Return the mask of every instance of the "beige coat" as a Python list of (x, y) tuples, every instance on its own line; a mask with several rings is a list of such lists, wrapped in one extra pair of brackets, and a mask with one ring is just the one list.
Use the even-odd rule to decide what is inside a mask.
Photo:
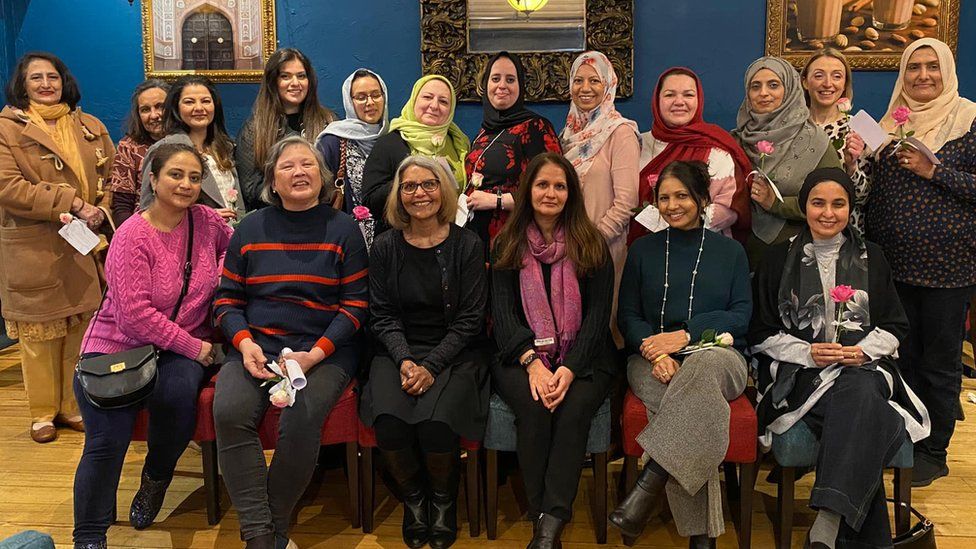
[(44, 322), (94, 311), (100, 304), (100, 290), (98, 268), (94, 254), (81, 255), (57, 233), (61, 226), (58, 215), (69, 211), (76, 196), (102, 209), (106, 215), (105, 230), (110, 230), (110, 196), (108, 181), (115, 150), (105, 126), (96, 118), (77, 109), (70, 115), (74, 119), (79, 152), (85, 165), (88, 184), (85, 188), (63, 159), (61, 151), (45, 131), (31, 122), (23, 111), (8, 105), (0, 113), (0, 298), (4, 319), (23, 322)]

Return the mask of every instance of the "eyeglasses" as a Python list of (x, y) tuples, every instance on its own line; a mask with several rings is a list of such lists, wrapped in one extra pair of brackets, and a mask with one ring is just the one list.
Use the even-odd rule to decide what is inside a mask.
[(378, 102), (383, 98), (383, 94), (380, 92), (376, 92), (371, 94), (358, 94), (352, 97), (353, 101), (360, 104), (366, 104), (371, 99), (374, 103)]
[(415, 194), (418, 188), (422, 188), (425, 192), (430, 193), (439, 189), (440, 185), (439, 180), (426, 180), (419, 183), (411, 182), (401, 183), (400, 190), (403, 194), (410, 195)]

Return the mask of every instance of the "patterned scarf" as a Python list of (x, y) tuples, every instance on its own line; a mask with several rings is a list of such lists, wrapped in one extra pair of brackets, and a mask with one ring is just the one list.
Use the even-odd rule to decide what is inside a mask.
[[(329, 134), (346, 139), (353, 143), (368, 157), (377, 139), (388, 132), (390, 127), (388, 112), (389, 97), (386, 85), (382, 78), (374, 72), (367, 69), (357, 69), (344, 82), (342, 88), (342, 95), (345, 114), (345, 119), (330, 123), (317, 137), (316, 143), (325, 135)], [(384, 110), (381, 124), (370, 124), (358, 118), (351, 93), (351, 87), (356, 75), (360, 70), (364, 70), (378, 80), (384, 99)]]
[[(30, 105), (26, 113), (31, 121), (51, 137), (60, 150), (62, 159), (76, 176), (81, 186), (82, 197), (87, 201), (91, 201), (87, 177), (75, 134), (75, 125), (72, 118), (70, 106), (62, 102), (56, 105), (45, 105), (30, 101)], [(56, 125), (52, 127), (46, 123), (50, 120), (56, 120)]]

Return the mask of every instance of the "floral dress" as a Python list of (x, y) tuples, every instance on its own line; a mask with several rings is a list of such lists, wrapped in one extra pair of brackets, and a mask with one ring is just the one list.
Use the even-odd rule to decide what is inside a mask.
[[(866, 154), (862, 154), (851, 177), (855, 187), (855, 194), (853, 208), (851, 209), (850, 224), (854, 227), (863, 235), (865, 230), (864, 219), (870, 187), (870, 163)], [(849, 130), (849, 119), (845, 117), (839, 120), (820, 126), (827, 134), (833, 149), (837, 154), (843, 166), (844, 163), (844, 148)]]
[[(363, 173), (366, 157), (363, 151), (352, 143), (348, 143), (346, 149), (345, 177), (348, 181), (351, 188), (352, 192), (346, 199), (352, 202), (349, 206), (348, 210), (362, 205), (362, 191)], [(358, 220), (368, 249), (371, 248), (374, 236), (375, 219), (372, 216), (366, 219)]]

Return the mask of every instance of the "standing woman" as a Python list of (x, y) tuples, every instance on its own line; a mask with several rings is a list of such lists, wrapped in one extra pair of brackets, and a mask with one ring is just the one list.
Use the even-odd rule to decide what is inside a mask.
[(363, 391), (361, 414), (365, 423), (375, 427), (377, 442), (404, 503), (403, 538), (408, 547), (418, 548), (429, 542), (434, 549), (448, 548), (457, 537), (456, 501), (459, 476), (459, 436), (480, 441), (484, 432), (488, 408), (488, 362), (491, 354), (484, 349), (484, 323), (488, 291), (483, 245), (475, 234), (454, 225), (458, 194), (451, 177), (436, 160), (416, 155), (405, 160), (398, 171), (384, 214), (392, 228), (377, 238), (370, 254), (370, 330), (381, 345), (370, 366), (369, 379)]
[[(896, 288), (907, 315), (910, 328), (907, 340), (900, 350), (899, 364), (908, 381), (932, 415), (932, 436), (915, 446), (914, 486), (923, 486), (948, 473), (946, 453), (957, 420), (962, 418), (958, 400), (961, 387), (961, 353), (967, 307), (976, 284), (976, 208), (976, 103), (959, 96), (955, 63), (949, 47), (934, 38), (914, 41), (904, 54), (888, 111), (880, 123), (888, 132), (910, 131), (935, 154), (942, 164), (935, 166), (919, 152), (907, 147), (892, 155), (895, 145), (889, 145), (876, 156), (872, 170), (873, 180), (867, 222), (868, 236), (879, 243), (891, 265)], [(900, 131), (896, 120), (904, 106), (912, 111)]]
[[(797, 234), (805, 224), (805, 218), (799, 207), (797, 196), (805, 176), (817, 167), (841, 167), (838, 157), (831, 148), (827, 134), (810, 120), (809, 110), (805, 104), (799, 74), (787, 61), (777, 57), (763, 57), (753, 62), (746, 71), (744, 82), (746, 96), (738, 112), (736, 129), (732, 132), (752, 162), (754, 169), (762, 169), (773, 181), (783, 197), (782, 201), (777, 198), (772, 188), (761, 175), (751, 178), (752, 218), (752, 235), (747, 242), (746, 247), (751, 269), (755, 266), (770, 246), (786, 241)], [(764, 159), (760, 159), (759, 142), (770, 142), (775, 150)]]
[(111, 185), (112, 197), (111, 212), (116, 226), (120, 226), (126, 219), (134, 213), (141, 189), (142, 163), (149, 147), (164, 136), (163, 123), (166, 95), (170, 85), (158, 79), (149, 79), (136, 86), (131, 98), (131, 107), (127, 120), (126, 134), (119, 142), (111, 173)]
[(97, 232), (110, 230), (109, 213), (110, 193), (105, 191), (115, 149), (103, 123), (78, 108), (81, 95), (76, 81), (60, 58), (42, 51), (25, 54), (18, 62), (6, 88), (6, 105), (0, 114), (0, 301), (9, 337), (20, 340), (20, 355), (32, 423), (29, 432), (35, 442), (49, 442), (57, 438), (54, 421), (80, 431), (84, 428), (72, 391), (72, 381), (83, 334), (100, 300), (97, 251), (82, 255), (57, 233), (62, 225), (60, 216), (69, 212)]
[(579, 176), (583, 201), (589, 218), (607, 242), (614, 268), (614, 292), (612, 301), (611, 324), (615, 342), (619, 348), (623, 342), (616, 326), (616, 295), (627, 252), (627, 235), (631, 217), (638, 204), (638, 163), (640, 155), (639, 129), (635, 122), (625, 118), (615, 109), (614, 102), (618, 79), (608, 58), (600, 52), (592, 51), (581, 54), (573, 63), (570, 74), (570, 94), (572, 99), (565, 127), (560, 134), (560, 140), (567, 160), (571, 162)]
[[(746, 176), (752, 169), (750, 159), (731, 135), (720, 127), (703, 121), (704, 103), (703, 90), (698, 76), (690, 69), (675, 67), (664, 72), (659, 78), (652, 101), (653, 122), (651, 131), (640, 135), (642, 140), (639, 185), (639, 202), (641, 206), (654, 203), (655, 187), (662, 170), (674, 161), (698, 161), (707, 163), (709, 174), (709, 203), (711, 215), (706, 217), (706, 228), (734, 238), (744, 244), (750, 232), (751, 216)], [(644, 226), (631, 220), (629, 243), (648, 232)]]
[[(158, 515), (178, 460), (195, 432), (198, 391), (214, 358), (210, 310), (232, 229), (212, 209), (195, 204), (203, 172), (203, 160), (191, 146), (172, 144), (160, 147), (149, 169), (155, 197), (149, 208), (132, 217), (119, 228), (110, 247), (105, 268), (108, 289), (104, 301), (82, 344), (84, 358), (126, 351), (150, 344), (158, 348), (157, 377), (153, 391), (143, 403), (114, 409), (99, 408), (86, 401), (80, 382), (76, 379), (74, 388), (87, 428), (84, 450), (75, 475), (74, 496), (75, 529), (73, 535), (76, 549), (105, 548), (107, 531), (114, 521), (118, 483), (138, 413), (145, 407), (150, 413), (148, 452), (142, 472), (140, 486), (131, 503), (128, 522), (138, 531), (149, 527)], [(181, 295), (188, 246), (191, 254), (190, 278), (185, 295)]]
[[(342, 211), (352, 215), (355, 207), (363, 205), (364, 167), (367, 159), (378, 139), (389, 131), (389, 127), (386, 84), (379, 75), (372, 71), (360, 68), (346, 79), (341, 88), (346, 119), (330, 123), (316, 139), (316, 147), (322, 155), (327, 168), (336, 175), (336, 189), (342, 196)], [(375, 220), (371, 217), (360, 221), (368, 249), (373, 240)]]
[(849, 127), (850, 115), (840, 110), (841, 100), (846, 99), (849, 106), (853, 101), (852, 71), (845, 55), (834, 48), (825, 48), (815, 53), (810, 57), (801, 73), (802, 84), (811, 119), (816, 125), (824, 130), (844, 167), (855, 183), (856, 195), (851, 214), (851, 225), (863, 234), (864, 230), (864, 211), (867, 201), (870, 179), (870, 162), (864, 155), (865, 144), (861, 137)]
[(516, 414), (517, 452), (525, 483), (530, 516), (537, 516), (531, 547), (546, 548), (561, 547), (560, 536), (564, 525), (570, 520), (586, 449), (588, 426), (614, 384), (617, 370), (609, 327), (614, 274), (613, 265), (605, 240), (586, 214), (577, 172), (567, 159), (553, 152), (539, 154), (529, 163), (515, 198), (515, 209), (496, 239), (492, 272), (492, 316), (499, 353), (490, 370), (495, 389)]
[(501, 229), (514, 205), (514, 193), (530, 160), (544, 151), (562, 153), (558, 137), (549, 121), (525, 107), (524, 97), (527, 84), (525, 70), (518, 56), (502, 51), (488, 60), (481, 83), (483, 118), (482, 126), (465, 160), (465, 171), (470, 184), (467, 189), (467, 203), (474, 216), (469, 226), (482, 238), (487, 253), (491, 242)]
[(317, 78), (310, 60), (299, 50), (292, 48), (280, 48), (272, 54), (265, 65), (263, 77), (252, 112), (239, 131), (235, 156), (236, 166), (245, 205), (248, 211), (266, 206), (260, 199), (263, 186), (264, 165), (270, 148), (283, 137), (291, 135), (300, 135), (311, 142), (335, 117), (334, 113), (319, 103), (317, 92)]
[(181, 77), (173, 84), (168, 93), (163, 123), (166, 136), (148, 149), (143, 162), (140, 209), (145, 210), (152, 201), (148, 167), (156, 150), (163, 144), (176, 143), (191, 145), (202, 155), (206, 164), (199, 197), (200, 203), (215, 209), (227, 222), (234, 222), (244, 216), (245, 209), (233, 159), (234, 144), (225, 131), (223, 108), (215, 87), (210, 80), (202, 76), (189, 75)]
[[(620, 291), (619, 323), (630, 355), (627, 367), (629, 386), (648, 409), (648, 426), (636, 439), (650, 457), (633, 490), (609, 518), (621, 530), (626, 543), (631, 544), (641, 533), (662, 492), (666, 494), (679, 534), (690, 538), (691, 548), (715, 547), (715, 539), (725, 531), (718, 469), (728, 449), (729, 401), (740, 396), (747, 382), (746, 361), (735, 347), (718, 347), (682, 357), (674, 354), (691, 342), (699, 342), (707, 330), (731, 335), (734, 341), (727, 344), (743, 349), (752, 309), (748, 264), (742, 245), (703, 227), (712, 179), (705, 163), (676, 161), (662, 169), (652, 197), (670, 227), (637, 240), (630, 247)], [(695, 436), (687, 436), (694, 425)]]
[[(407, 156), (418, 155), (438, 158), (445, 166), (454, 179), (459, 192), (464, 190), (466, 181), (464, 159), (469, 149), (469, 139), (453, 121), (456, 105), (456, 97), (453, 86), (445, 77), (438, 75), (429, 75), (421, 78), (414, 85), (410, 98), (401, 111), (401, 115), (390, 122), (390, 133), (378, 139), (365, 164), (363, 179), (363, 202), (371, 212), (382, 212), (391, 189), (393, 180), (400, 164)], [(383, 220), (377, 220), (374, 228), (377, 234), (388, 228)]]

